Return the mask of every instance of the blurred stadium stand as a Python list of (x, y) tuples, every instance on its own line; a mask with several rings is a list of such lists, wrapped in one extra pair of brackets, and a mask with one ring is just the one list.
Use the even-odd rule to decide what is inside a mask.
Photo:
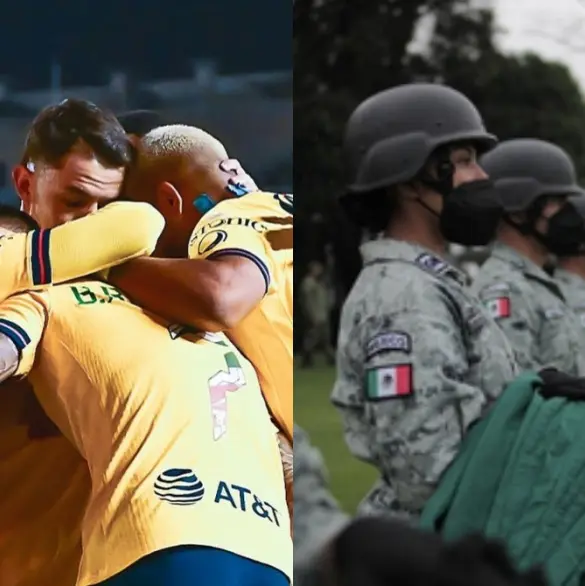
[(12, 92), (9, 79), (0, 78), (0, 202), (16, 204), (16, 197), (11, 182), (11, 168), (18, 161), (28, 126), (34, 117), (43, 107), (69, 97), (83, 98), (119, 113), (124, 111), (143, 108), (159, 110), (169, 121), (199, 126), (217, 136), (226, 146), (229, 152), (238, 159), (263, 188), (278, 191), (292, 192), (292, 153), (293, 131), (292, 100), (292, 71), (281, 71), (232, 75), (220, 75), (217, 63), (211, 60), (193, 61), (192, 77), (151, 82), (134, 82), (129, 74), (113, 71), (108, 85), (60, 88), (56, 85), (43, 91)]

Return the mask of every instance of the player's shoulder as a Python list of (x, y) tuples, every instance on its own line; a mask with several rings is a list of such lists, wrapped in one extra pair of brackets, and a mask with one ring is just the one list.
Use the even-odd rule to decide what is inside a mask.
[(207, 213), (203, 218), (210, 220), (223, 216), (230, 217), (237, 217), (260, 220), (273, 217), (289, 217), (293, 215), (293, 203), (294, 199), (292, 194), (286, 194), (262, 191), (252, 192), (241, 197), (224, 200)]

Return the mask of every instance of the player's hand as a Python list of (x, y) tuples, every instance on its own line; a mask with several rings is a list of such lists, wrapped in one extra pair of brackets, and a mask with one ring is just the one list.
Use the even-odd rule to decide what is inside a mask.
[(253, 179), (243, 168), (238, 160), (234, 159), (229, 159), (221, 162), (220, 165), (220, 169), (229, 175), (228, 181), (228, 185), (237, 186), (241, 186), (250, 192), (258, 191), (258, 187)]

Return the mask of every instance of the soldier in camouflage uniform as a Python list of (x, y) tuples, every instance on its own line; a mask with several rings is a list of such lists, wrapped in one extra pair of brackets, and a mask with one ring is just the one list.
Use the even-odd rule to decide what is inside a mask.
[(552, 254), (559, 255), (574, 252), (575, 232), (581, 237), (583, 221), (567, 201), (569, 195), (582, 193), (576, 182), (574, 166), (568, 155), (556, 145), (536, 139), (516, 139), (501, 144), (482, 158), (480, 163), (494, 182), (501, 195), (506, 213), (498, 231), (497, 240), (490, 256), (476, 276), (472, 289), (480, 298), (511, 341), (521, 369), (532, 370), (553, 367), (575, 376), (585, 376), (585, 336), (576, 316), (567, 304), (560, 286), (543, 268), (548, 257)]
[(495, 138), (487, 133), (478, 111), (466, 97), (443, 85), (413, 84), (387, 90), (363, 102), (349, 120), (346, 137), (349, 165), (355, 179), (341, 203), (361, 227), (384, 236), (361, 246), (364, 266), (343, 308), (338, 343), (337, 378), (331, 399), (343, 418), (346, 443), (353, 455), (377, 467), (381, 476), (359, 507), (361, 514), (384, 513), (414, 521), (449, 463), (454, 457), (469, 426), (480, 417), (517, 373), (514, 356), (506, 337), (466, 286), (466, 277), (444, 259), (449, 242), (478, 247), (492, 240), (502, 212), (500, 199), (477, 162), (476, 155), (495, 145)]
[(302, 429), (295, 425), (294, 431), (294, 582), (296, 586), (304, 586), (309, 583), (314, 564), (324, 547), (349, 521), (348, 516), (342, 512), (327, 486), (327, 475), (322, 457), (318, 450), (311, 445), (308, 437)]
[(574, 210), (582, 220), (581, 225), (582, 232), (579, 238), (579, 246), (575, 253), (562, 255), (558, 257), (556, 267), (554, 271), (554, 277), (561, 289), (569, 307), (573, 310), (578, 317), (580, 326), (585, 329), (585, 196), (573, 196), (569, 198), (569, 202)]

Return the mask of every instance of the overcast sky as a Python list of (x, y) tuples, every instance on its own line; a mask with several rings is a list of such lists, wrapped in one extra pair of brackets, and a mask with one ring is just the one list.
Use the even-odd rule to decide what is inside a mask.
[(585, 92), (585, 0), (493, 0), (498, 22), (503, 31), (499, 37), (500, 44), (503, 49), (513, 51), (521, 51), (532, 50), (551, 60), (562, 61), (569, 66)]

